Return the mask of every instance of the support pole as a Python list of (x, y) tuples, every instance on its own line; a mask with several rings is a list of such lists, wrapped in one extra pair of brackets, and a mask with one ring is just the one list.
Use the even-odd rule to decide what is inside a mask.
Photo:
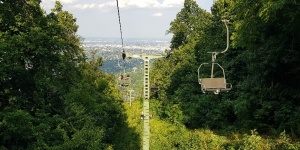
[(149, 62), (149, 57), (145, 56), (144, 58), (143, 56), (144, 64), (144, 94), (143, 109), (144, 117), (143, 138), (143, 150), (149, 150), (150, 144), (150, 126), (149, 109), (150, 109), (149, 102), (150, 95), (149, 94), (149, 89), (150, 85), (149, 80), (149, 73), (150, 69)]
[(150, 97), (150, 84), (149, 79), (150, 81), (150, 74), (149, 76), (150, 70), (150, 61), (151, 59), (165, 57), (162, 55), (154, 55), (148, 54), (150, 55), (133, 55), (129, 57), (136, 58), (140, 58), (144, 60), (144, 90), (143, 109), (143, 146), (143, 150), (149, 150), (150, 146), (150, 107), (149, 99)]
[(132, 105), (132, 92), (134, 92), (134, 90), (128, 90), (129, 92), (129, 94), (130, 106)]

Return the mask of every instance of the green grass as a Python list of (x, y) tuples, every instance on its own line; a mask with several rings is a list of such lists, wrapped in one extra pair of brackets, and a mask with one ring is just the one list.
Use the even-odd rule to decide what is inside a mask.
[[(195, 130), (188, 129), (182, 124), (176, 123), (172, 123), (166, 120), (161, 120), (158, 116), (154, 116), (150, 121), (150, 149), (156, 150), (165, 149), (171, 150), (173, 149), (192, 150), (190, 149), (213, 150), (236, 150), (240, 149), (247, 150), (270, 150), (274, 149), (285, 150), (295, 150), (300, 149), (300, 143), (296, 141), (292, 141), (290, 137), (284, 132), (276, 137), (270, 137), (265, 135), (261, 135), (255, 130), (251, 130), (248, 134), (244, 134), (232, 132), (225, 135), (220, 135), (212, 130), (203, 128), (204, 129), (193, 129)], [(142, 99), (136, 99), (131, 106), (127, 102), (123, 103), (127, 117), (128, 127), (134, 131), (139, 137), (137, 143), (137, 138), (132, 138), (132, 134), (128, 134), (129, 137), (121, 137), (128, 139), (127, 142), (132, 145), (131, 148), (141, 149), (142, 141), (142, 129), (143, 123), (140, 117), (142, 110)], [(131, 138), (134, 141), (129, 142)], [(155, 114), (155, 112), (149, 112)]]

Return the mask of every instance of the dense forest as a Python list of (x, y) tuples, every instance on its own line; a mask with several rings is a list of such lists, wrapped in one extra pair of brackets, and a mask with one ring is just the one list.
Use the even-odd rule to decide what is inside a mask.
[[(171, 43), (172, 55), (167, 59), (162, 59), (155, 62), (152, 68), (152, 77), (161, 88), (156, 98), (159, 105), (158, 113), (159, 117), (174, 123), (184, 124), (189, 129), (197, 129), (202, 128), (219, 131), (224, 134), (234, 132), (243, 134), (248, 133), (252, 130), (261, 135), (275, 137), (283, 133), (287, 134), (298, 140), (300, 133), (300, 87), (298, 83), (300, 83), (300, 53), (299, 49), (300, 43), (300, 2), (285, 0), (272, 1), (266, 0), (216, 0), (209, 13), (199, 7), (194, 0), (185, 0), (184, 6), (170, 25), (170, 29), (166, 32), (174, 34)], [(229, 20), (230, 40), (229, 50), (225, 53), (218, 55), (217, 62), (224, 67), (227, 79), (234, 87), (230, 92), (217, 95), (211, 94), (203, 94), (197, 80), (197, 70), (200, 64), (211, 61), (211, 55), (206, 52), (221, 51), (226, 48), (226, 28), (219, 21), (224, 19)], [(208, 75), (211, 70), (207, 70)]]
[[(154, 117), (150, 120), (151, 128), (150, 149), (271, 149), (300, 149), (299, 139), (300, 135), (300, 77), (300, 47), (300, 3), (292, 0), (279, 0), (275, 1), (265, 0), (215, 0), (210, 13), (200, 8), (194, 0), (185, 0), (183, 7), (171, 23), (167, 33), (172, 34), (170, 57), (155, 60), (151, 69), (151, 84), (159, 86), (159, 91), (153, 93), (150, 101), (151, 112)], [(64, 10), (62, 4), (58, 2), (48, 15), (40, 6), (40, 0), (0, 0), (0, 136), (0, 149), (6, 150), (29, 149), (60, 149), (64, 150), (105, 149), (126, 149), (130, 150), (141, 149), (142, 122), (140, 116), (142, 109), (142, 98), (136, 98), (131, 106), (123, 101), (114, 75), (103, 72), (99, 68), (103, 63), (102, 59), (93, 57), (88, 61), (81, 43), (83, 39), (77, 34), (76, 17)], [(225, 69), (227, 80), (233, 85), (233, 89), (227, 93), (213, 94), (202, 93), (197, 77), (197, 69), (202, 62), (211, 62), (211, 56), (206, 52), (221, 51), (226, 47), (226, 28), (219, 21), (223, 19), (229, 20), (230, 40), (229, 50), (225, 53), (219, 55), (217, 60)], [(137, 88), (142, 86), (135, 82)], [(140, 76), (135, 78), (140, 81)]]
[(105, 149), (111, 147), (119, 128), (126, 128), (127, 132), (134, 131), (127, 126), (125, 120), (126, 118), (119, 94), (118, 90), (114, 85), (115, 80), (113, 75), (108, 75), (98, 69), (103, 63), (101, 58), (94, 58), (86, 62), (86, 57), (80, 43), (82, 39), (77, 34), (78, 25), (75, 24), (76, 20), (73, 15), (62, 9), (62, 6), (58, 1), (50, 14), (46, 14), (40, 7), (40, 0), (20, 0), (16, 1), (6, 0), (0, 0), (0, 73), (0, 149)]

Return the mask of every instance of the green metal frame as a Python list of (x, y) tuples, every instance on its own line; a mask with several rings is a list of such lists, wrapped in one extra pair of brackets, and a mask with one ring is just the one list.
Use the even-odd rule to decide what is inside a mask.
[(149, 76), (150, 70), (150, 60), (152, 59), (165, 57), (162, 55), (145, 54), (143, 55), (128, 55), (130, 59), (131, 58), (136, 58), (143, 59), (144, 61), (144, 90), (143, 109), (143, 114), (142, 112), (143, 118), (142, 116), (143, 122), (143, 150), (149, 150), (150, 146), (150, 106), (149, 102), (150, 94), (150, 74)]

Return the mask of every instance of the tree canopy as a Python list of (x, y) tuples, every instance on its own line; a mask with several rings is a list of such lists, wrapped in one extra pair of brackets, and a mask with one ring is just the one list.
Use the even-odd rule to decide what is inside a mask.
[[(277, 1), (262, 0), (256, 1), (246, 0), (248, 1), (236, 0), (232, 1), (226, 0), (217, 0), (211, 8), (212, 14), (207, 13), (196, 5), (194, 1), (190, 0), (185, 0), (184, 6), (172, 23), (169, 32), (174, 34), (171, 43), (172, 48), (177, 48), (168, 59), (155, 61), (151, 76), (152, 75), (162, 89), (158, 95), (158, 99), (162, 101), (163, 108), (160, 109), (160, 117), (174, 121), (183, 123), (190, 128), (198, 128), (207, 127), (211, 129), (234, 129), (242, 132), (257, 129), (258, 132), (268, 134), (280, 133), (286, 131), (295, 136), (299, 136), (300, 130), (298, 123), (300, 111), (299, 94), (300, 90), (299, 83), (299, 41), (299, 2), (285, 0)], [(205, 94), (201, 93), (200, 86), (197, 82), (197, 69), (201, 63), (210, 62), (210, 55), (206, 52), (217, 51), (222, 51), (226, 46), (226, 30), (223, 24), (217, 22), (222, 19), (226, 19), (230, 21), (229, 25), (230, 31), (230, 46), (228, 52), (218, 55), (217, 62), (224, 67), (228, 82), (233, 83), (233, 90), (229, 92), (217, 95)], [(186, 37), (191, 34), (195, 36), (192, 41)], [(195, 12), (204, 12), (196, 15)], [(192, 31), (187, 29), (196, 29)], [(211, 72), (207, 70), (208, 75)]]
[[(170, 29), (166, 32), (174, 35), (171, 41), (172, 53), (170, 57), (156, 60), (153, 64), (150, 74), (151, 79), (159, 88), (158, 94), (152, 94), (151, 105), (151, 112), (155, 116), (151, 120), (151, 139), (151, 149), (300, 149), (300, 143), (293, 143), (292, 139), (299, 139), (300, 127), (300, 88), (299, 83), (300, 69), (299, 65), (300, 57), (300, 30), (300, 5), (298, 1), (282, 0), (275, 1), (265, 0), (216, 0), (211, 8), (211, 14), (200, 8), (194, 0), (185, 0), (183, 7), (174, 20), (170, 24)], [(136, 99), (130, 107), (122, 102), (114, 77), (99, 70), (99, 66), (103, 65), (103, 59), (93, 56), (87, 60), (83, 49), (81, 45), (82, 39), (77, 33), (78, 26), (73, 15), (64, 10), (60, 2), (56, 2), (55, 6), (48, 15), (40, 6), (40, 0), (0, 0), (0, 78), (0, 149), (141, 149), (141, 139), (142, 125), (139, 116), (142, 110), (140, 99)], [(230, 92), (217, 95), (202, 93), (197, 77), (197, 70), (200, 64), (211, 61), (211, 55), (206, 52), (221, 51), (226, 47), (226, 28), (219, 21), (223, 19), (229, 20), (230, 38), (230, 44), (229, 49), (226, 53), (218, 55), (217, 61), (225, 70), (227, 82), (232, 83), (233, 88)], [(210, 68), (203, 70), (203, 74), (210, 74)]]
[(0, 7), (0, 72), (0, 149), (105, 149), (110, 147), (115, 139), (114, 134), (121, 128), (126, 126), (125, 121), (125, 117), (117, 89), (114, 85), (114, 76), (106, 74), (99, 69), (103, 62), (101, 58), (93, 58), (87, 61), (81, 45), (81, 38), (77, 34), (78, 25), (76, 25), (76, 20), (73, 15), (63, 9), (61, 4), (57, 2), (51, 13), (47, 14), (40, 7), (40, 0), (21, 0), (15, 1), (5, 0), (1, 0)]

